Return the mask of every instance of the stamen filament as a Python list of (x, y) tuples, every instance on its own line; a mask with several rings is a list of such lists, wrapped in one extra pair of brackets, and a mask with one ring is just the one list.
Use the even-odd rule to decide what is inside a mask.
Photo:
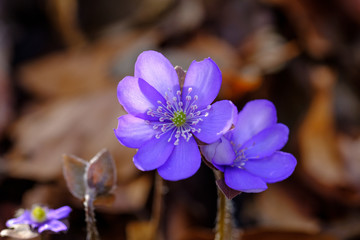
[(192, 89), (191, 87), (187, 89), (187, 94), (185, 98), (185, 104), (181, 98), (181, 94), (182, 94), (180, 90), (176, 91), (176, 95), (169, 91), (171, 93), (165, 92), (165, 98), (166, 102), (158, 100), (157, 102), (158, 106), (153, 109), (149, 109), (146, 114), (158, 119), (158, 121), (146, 120), (146, 124), (152, 125), (153, 130), (160, 130), (154, 137), (159, 138), (164, 134), (171, 131), (170, 138), (169, 136), (168, 142), (172, 141), (172, 137), (175, 137), (174, 145), (178, 145), (180, 141), (180, 137), (184, 137), (184, 140), (189, 141), (192, 136), (194, 132), (200, 133), (201, 129), (195, 127), (199, 122), (203, 121), (205, 117), (209, 116), (210, 105), (203, 109), (198, 110), (198, 106), (196, 104), (198, 97), (197, 95), (191, 96)]

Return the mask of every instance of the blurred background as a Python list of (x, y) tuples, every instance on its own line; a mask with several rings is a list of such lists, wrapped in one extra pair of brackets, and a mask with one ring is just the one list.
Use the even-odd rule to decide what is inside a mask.
[[(360, 0), (132, 0), (0, 0), (0, 229), (5, 228), (5, 223), (19, 207), (30, 207), (36, 202), (55, 208), (68, 204), (74, 209), (69, 219), (70, 228), (67, 234), (52, 235), (50, 239), (85, 239), (85, 225), (82, 204), (68, 192), (62, 173), (62, 154), (72, 154), (88, 160), (104, 147), (109, 149), (117, 165), (118, 186), (115, 191), (116, 199), (112, 207), (97, 207), (97, 223), (102, 239), (143, 239), (141, 223), (151, 218), (154, 188), (154, 172), (141, 172), (132, 165), (132, 157), (136, 151), (120, 146), (113, 132), (117, 125), (117, 117), (125, 113), (117, 101), (116, 85), (125, 75), (132, 75), (136, 58), (142, 51), (150, 49), (161, 51), (173, 64), (187, 69), (191, 61), (211, 57), (220, 67), (224, 81), (218, 99), (230, 99), (241, 109), (247, 101), (259, 98), (272, 100), (277, 108), (279, 121), (290, 127), (290, 139), (284, 150), (297, 156), (298, 165), (293, 175), (281, 183), (271, 184), (265, 192), (257, 194), (242, 194), (234, 199), (236, 225), (243, 230), (243, 239), (296, 239), (353, 240), (360, 238)], [(164, 208), (159, 239), (172, 240), (192, 240), (213, 239), (217, 194), (212, 171), (203, 164), (199, 172), (189, 179), (177, 182), (165, 182)]]

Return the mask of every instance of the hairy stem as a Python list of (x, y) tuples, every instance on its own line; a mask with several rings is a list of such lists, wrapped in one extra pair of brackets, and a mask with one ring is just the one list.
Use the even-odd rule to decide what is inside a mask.
[(99, 234), (96, 226), (96, 222), (94, 208), (93, 201), (94, 203), (94, 196), (93, 192), (89, 191), (87, 191), (87, 193), (85, 195), (84, 205), (85, 211), (85, 218), (87, 226), (87, 235), (86, 240), (100, 240)]
[[(216, 231), (215, 236), (215, 240), (234, 240), (233, 237), (233, 218), (232, 214), (233, 212), (233, 208), (231, 200), (227, 198), (219, 188), (218, 189), (218, 204), (217, 215), (215, 231)], [(222, 172), (214, 171), (215, 175), (217, 179), (223, 177), (223, 173)]]

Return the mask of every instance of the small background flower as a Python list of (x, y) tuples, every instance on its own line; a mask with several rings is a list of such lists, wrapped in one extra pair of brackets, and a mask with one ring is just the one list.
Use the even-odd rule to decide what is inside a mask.
[(223, 136), (218, 142), (200, 147), (206, 159), (210, 161), (215, 167), (224, 173), (224, 179), (226, 184), (233, 189), (244, 192), (260, 192), (267, 189), (267, 183), (274, 183), (285, 179), (291, 175), (296, 165), (296, 160), (293, 155), (280, 151), (286, 143), (288, 139), (289, 129), (283, 124), (277, 123), (277, 118), (275, 106), (270, 101), (264, 100), (255, 100), (246, 104), (236, 119), (234, 128)]
[(16, 225), (21, 224), (26, 224), (32, 227), (36, 231), (40, 233), (47, 230), (54, 232), (66, 231), (69, 228), (60, 220), (69, 216), (71, 209), (69, 206), (64, 206), (60, 208), (56, 209), (50, 209), (37, 205), (36, 205), (30, 210), (24, 210), (17, 218), (10, 219), (6, 222), (6, 226), (10, 228)]
[(136, 167), (143, 171), (157, 169), (159, 174), (166, 180), (180, 180), (191, 176), (199, 169), (201, 162), (201, 156), (194, 136), (201, 141), (207, 143), (215, 142), (230, 128), (234, 115), (232, 110), (234, 105), (229, 101), (220, 101), (210, 105), (216, 97), (220, 89), (222, 79), (220, 70), (214, 62), (209, 58), (199, 62), (193, 60), (186, 74), (183, 87), (180, 88), (178, 75), (171, 63), (160, 53), (153, 51), (146, 51), (140, 54), (135, 64), (135, 72), (134, 77), (128, 76), (121, 80), (117, 90), (119, 102), (129, 114), (119, 117), (118, 126), (115, 133), (119, 141), (125, 146), (139, 149), (133, 159)]

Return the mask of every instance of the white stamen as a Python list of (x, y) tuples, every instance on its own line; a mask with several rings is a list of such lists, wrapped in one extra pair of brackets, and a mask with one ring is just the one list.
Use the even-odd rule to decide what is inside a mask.
[(203, 118), (209, 116), (208, 110), (212, 107), (209, 105), (205, 108), (199, 110), (196, 103), (198, 99), (198, 95), (191, 96), (190, 94), (193, 90), (191, 87), (187, 89), (187, 94), (185, 97), (185, 102), (182, 101), (181, 96), (181, 91), (177, 90), (175, 95), (171, 94), (174, 92), (171, 90), (167, 91), (164, 95), (166, 100), (165, 103), (160, 100), (157, 101), (158, 105), (155, 109), (148, 109), (147, 115), (154, 117), (158, 119), (158, 121), (152, 121), (146, 120), (145, 123), (152, 126), (153, 129), (159, 131), (155, 136), (158, 139), (164, 134), (170, 131), (172, 131), (168, 139), (168, 143), (172, 141), (173, 137), (175, 138), (174, 145), (178, 145), (180, 142), (180, 138), (182, 138), (188, 142), (195, 132), (201, 133), (201, 129), (195, 126), (201, 121), (203, 121)]

